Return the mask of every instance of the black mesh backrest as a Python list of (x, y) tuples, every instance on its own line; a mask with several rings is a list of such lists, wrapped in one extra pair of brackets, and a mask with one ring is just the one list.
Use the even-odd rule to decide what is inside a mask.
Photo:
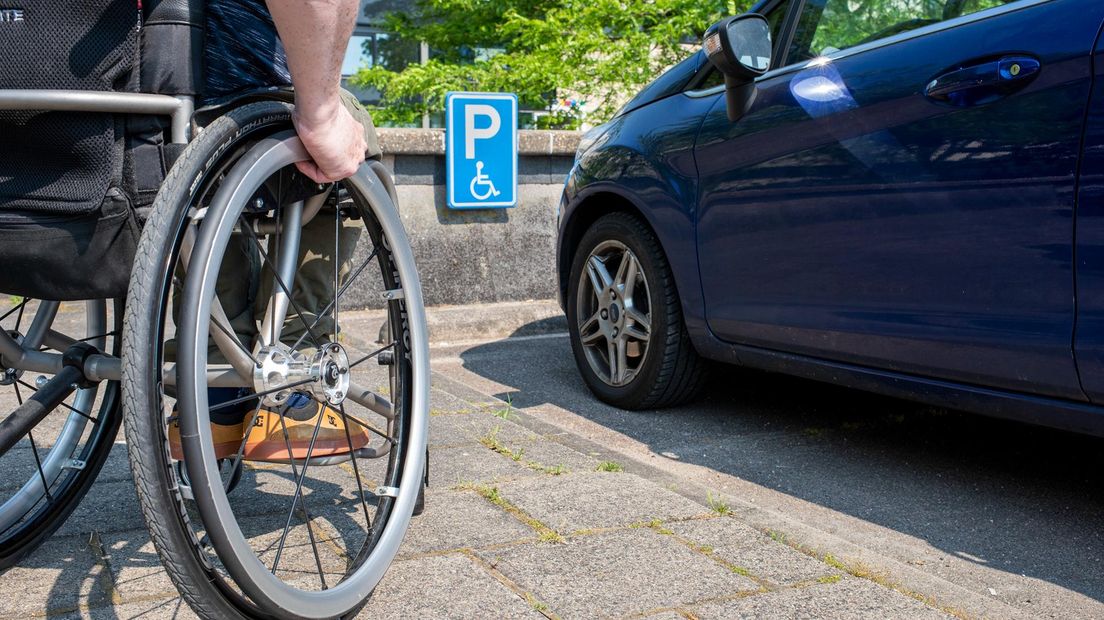
[[(94, 91), (133, 90), (132, 72), (137, 52), (138, 6), (136, 0), (0, 0), (0, 9), (19, 9), (23, 19), (0, 21), (0, 89), (60, 89)], [(121, 176), (122, 144), (116, 130), (116, 117), (104, 114), (45, 112), (0, 112), (0, 208), (63, 213), (91, 212), (99, 207), (110, 184)]]

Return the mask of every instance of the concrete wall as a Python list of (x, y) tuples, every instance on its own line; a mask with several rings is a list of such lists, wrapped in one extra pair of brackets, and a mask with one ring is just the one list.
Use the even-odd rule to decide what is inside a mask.
[[(579, 140), (578, 132), (554, 131), (519, 131), (519, 206), (510, 209), (452, 210), (446, 206), (444, 131), (439, 129), (379, 129), (385, 164), (394, 171), (400, 203), (400, 213), (414, 249), (427, 305), (460, 304), (554, 298), (556, 294), (555, 273), (556, 207)], [(373, 281), (365, 280), (364, 291), (351, 291), (353, 305), (378, 306), (366, 292), (379, 290)]]

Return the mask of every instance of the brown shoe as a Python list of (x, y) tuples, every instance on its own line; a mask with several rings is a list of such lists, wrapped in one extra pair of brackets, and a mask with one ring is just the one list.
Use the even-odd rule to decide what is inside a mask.
[[(348, 431), (338, 411), (311, 400), (303, 406), (286, 410), (281, 424), (281, 415), (277, 412), (265, 409), (260, 411), (253, 425), (248, 431), (243, 458), (247, 460), (287, 462), (289, 455), (289, 444), (292, 459), (306, 459), (317, 423), (318, 431), (311, 454), (312, 458), (350, 453), (350, 438), (353, 450), (368, 446), (370, 439), (367, 430), (355, 423), (350, 423)], [(287, 434), (286, 439), (284, 433), (285, 427)]]
[[(215, 450), (216, 458), (221, 459), (235, 455), (240, 447), (244, 432), (244, 422), (226, 425), (213, 422), (210, 425)], [(171, 423), (168, 430), (168, 436), (171, 458), (178, 460), (184, 460), (183, 452), (181, 443), (179, 422), (178, 420)]]

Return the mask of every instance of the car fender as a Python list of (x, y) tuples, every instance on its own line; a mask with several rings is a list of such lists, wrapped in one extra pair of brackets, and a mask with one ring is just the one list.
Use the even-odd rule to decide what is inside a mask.
[(561, 306), (566, 307), (569, 272), (575, 249), (590, 224), (606, 213), (618, 211), (632, 213), (648, 225), (654, 233), (672, 269), (686, 325), (694, 341), (707, 335), (698, 267), (693, 210), (697, 198), (691, 139), (682, 155), (675, 153), (664, 161), (656, 161), (641, 150), (624, 145), (614, 145), (598, 148), (584, 154), (576, 163), (569, 176), (561, 203), (557, 260)]

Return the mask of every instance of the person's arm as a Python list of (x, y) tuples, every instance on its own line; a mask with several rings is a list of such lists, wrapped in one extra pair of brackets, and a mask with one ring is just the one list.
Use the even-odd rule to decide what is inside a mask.
[(299, 170), (317, 182), (323, 183), (340, 180), (352, 175), (364, 159), (367, 146), (362, 127), (342, 105), (339, 94), (341, 65), (359, 11), (359, 0), (266, 0), (284, 46), (295, 92), (296, 103), (293, 118), (296, 130), (313, 161), (298, 163)]

